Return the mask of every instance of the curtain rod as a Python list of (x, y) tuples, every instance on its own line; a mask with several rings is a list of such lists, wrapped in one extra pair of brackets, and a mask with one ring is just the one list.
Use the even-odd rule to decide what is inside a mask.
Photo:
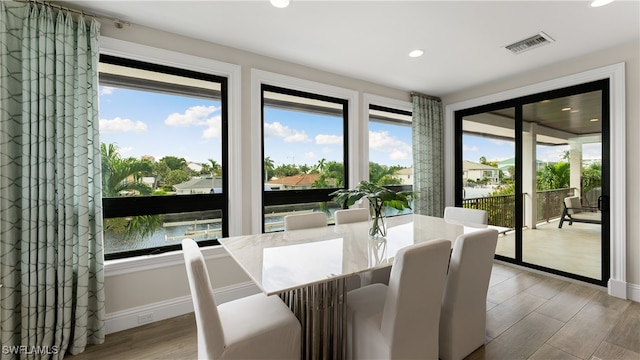
[(428, 98), (435, 100), (441, 101), (441, 98), (434, 96), (421, 93), (412, 91), (410, 94), (412, 96), (420, 96)]
[(114, 23), (116, 28), (120, 29), (126, 26), (130, 26), (130, 23), (122, 20), (104, 15), (86, 11), (84, 10), (79, 10), (72, 8), (52, 3), (48, 1), (36, 0), (17, 0), (18, 2), (27, 3), (33, 3), (39, 5), (47, 6), (58, 9), (58, 10), (71, 12), (79, 15), (88, 16), (95, 18), (103, 19), (111, 21)]

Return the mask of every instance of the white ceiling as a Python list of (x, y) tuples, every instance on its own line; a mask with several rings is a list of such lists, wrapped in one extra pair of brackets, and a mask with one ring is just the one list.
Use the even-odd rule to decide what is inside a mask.
[[(618, 1), (600, 8), (591, 8), (588, 1), (327, 1), (293, 0), (288, 8), (278, 9), (271, 6), (267, 0), (257, 1), (100, 1), (74, 0), (57, 3), (118, 18), (125, 21), (264, 55), (408, 91), (415, 91), (440, 96), (547, 65), (631, 42), (640, 42), (640, 2), (636, 0)], [(556, 40), (552, 43), (517, 55), (505, 50), (504, 46), (536, 34), (541, 30)], [(425, 56), (410, 59), (407, 54), (416, 47), (425, 50)]]

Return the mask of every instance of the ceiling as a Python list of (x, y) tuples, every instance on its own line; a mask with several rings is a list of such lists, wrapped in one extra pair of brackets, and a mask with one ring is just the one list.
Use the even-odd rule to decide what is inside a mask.
[[(565, 60), (640, 40), (640, 1), (619, 1), (600, 8), (591, 8), (588, 1), (323, 1), (295, 0), (285, 9), (274, 8), (267, 0), (257, 1), (98, 1), (74, 0), (55, 3), (120, 19), (124, 21), (219, 44), (407, 91), (416, 91), (436, 96), (441, 96)], [(555, 39), (552, 43), (515, 55), (503, 47), (541, 32)], [(425, 50), (425, 56), (411, 59), (407, 53), (416, 48)]]

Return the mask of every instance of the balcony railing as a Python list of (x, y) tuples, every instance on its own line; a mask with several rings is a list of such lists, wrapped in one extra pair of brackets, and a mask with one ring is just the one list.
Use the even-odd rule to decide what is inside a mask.
[[(493, 196), (464, 199), (462, 206), (466, 208), (471, 208), (485, 210), (488, 212), (488, 216), (489, 224), (514, 229), (516, 216), (515, 201), (515, 195), (502, 195), (498, 196)], [(574, 188), (559, 189), (540, 191), (536, 191), (537, 216), (536, 218), (537, 222), (548, 221), (560, 217), (563, 210), (563, 199), (573, 194)], [(526, 200), (526, 194), (523, 194), (523, 207)]]

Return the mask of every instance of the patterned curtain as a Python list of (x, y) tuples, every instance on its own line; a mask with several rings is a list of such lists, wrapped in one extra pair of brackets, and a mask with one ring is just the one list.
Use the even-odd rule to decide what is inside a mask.
[(102, 343), (104, 339), (104, 312), (102, 222), (97, 79), (99, 25), (94, 19), (88, 27), (81, 16), (76, 22), (69, 13), (57, 12), (48, 7), (10, 1), (0, 1), (0, 284), (0, 341), (2, 345), (2, 359), (62, 359), (67, 351), (73, 354), (82, 352), (88, 343)]
[(412, 94), (413, 109), (412, 128), (413, 157), (414, 171), (414, 183), (413, 188), (418, 198), (414, 201), (414, 213), (432, 216), (442, 217), (444, 209), (444, 130), (442, 104), (440, 99), (416, 94)]

